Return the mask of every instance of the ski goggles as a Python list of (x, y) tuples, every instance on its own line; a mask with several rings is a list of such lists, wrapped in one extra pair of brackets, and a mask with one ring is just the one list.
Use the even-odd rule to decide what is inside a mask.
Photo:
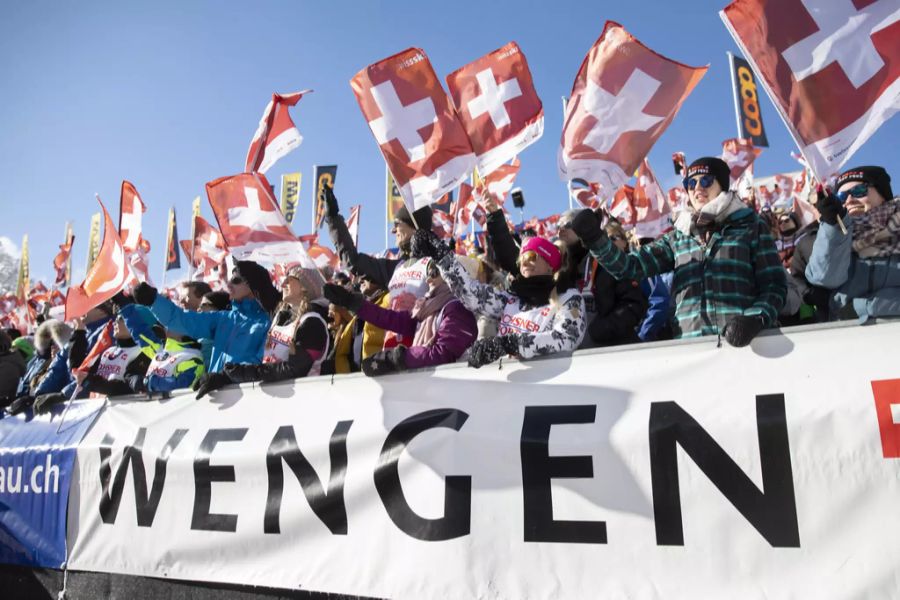
[(839, 201), (843, 203), (850, 197), (859, 199), (867, 196), (869, 187), (869, 185), (865, 183), (861, 183), (845, 191), (840, 192), (836, 195)]
[(684, 178), (683, 183), (685, 190), (693, 190), (698, 184), (705, 189), (710, 187), (716, 180), (712, 174), (707, 174), (697, 179), (690, 177)]

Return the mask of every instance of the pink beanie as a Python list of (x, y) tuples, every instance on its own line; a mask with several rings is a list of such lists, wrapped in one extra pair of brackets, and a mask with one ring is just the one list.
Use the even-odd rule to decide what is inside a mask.
[(533, 251), (548, 263), (554, 273), (558, 271), (561, 265), (561, 255), (559, 249), (550, 241), (540, 237), (534, 236), (526, 239), (521, 248), (520, 255), (529, 251)]

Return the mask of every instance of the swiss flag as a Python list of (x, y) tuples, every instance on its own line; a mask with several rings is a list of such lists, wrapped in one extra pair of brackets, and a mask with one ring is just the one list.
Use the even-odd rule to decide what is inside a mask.
[(108, 300), (136, 279), (126, 258), (125, 250), (114, 225), (105, 207), (98, 197), (104, 220), (104, 229), (103, 240), (96, 259), (81, 285), (69, 288), (66, 298), (65, 309), (65, 321), (85, 315), (91, 308)]
[(520, 161), (515, 157), (510, 164), (503, 164), (487, 175), (483, 177), (479, 183), (475, 188), (475, 194), (479, 196), (483, 195), (485, 189), (494, 198), (498, 204), (503, 205), (507, 195), (513, 188), (516, 177), (520, 170)]
[(197, 215), (194, 221), (194, 240), (182, 240), (180, 243), (185, 254), (194, 267), (206, 271), (211, 270), (211, 267), (217, 267), (226, 259), (227, 251), (224, 238), (220, 232), (201, 216)]
[(359, 228), (359, 222), (361, 205), (356, 205), (351, 208), (346, 224), (351, 237), (355, 246), (358, 246)]
[(435, 234), (442, 239), (450, 239), (453, 235), (453, 226), (454, 228), (453, 218), (450, 214), (442, 211), (434, 211), (433, 214), (432, 225), (432, 229)]
[(559, 174), (564, 181), (579, 178), (602, 185), (607, 189), (617, 189), (626, 182), (659, 137), (672, 121), (686, 98), (706, 72), (708, 67), (690, 67), (663, 57), (643, 45), (618, 24), (608, 20), (600, 37), (586, 56), (578, 73), (567, 105), (558, 158)]
[(600, 197), (601, 186), (595, 183), (591, 183), (579, 178), (568, 181), (568, 189), (570, 197), (582, 207), (590, 209), (598, 209), (602, 204)]
[(249, 173), (254, 172), (265, 173), (278, 160), (299, 146), (302, 141), (302, 137), (293, 122), (289, 114), (289, 107), (296, 105), (302, 96), (313, 91), (305, 90), (299, 92), (282, 95), (277, 93), (272, 95), (272, 100), (268, 103), (249, 147), (246, 162), (245, 171)]
[(471, 172), (475, 163), (475, 156), (467, 134), (423, 51), (412, 48), (371, 65), (357, 73), (350, 83), (365, 118), (385, 158), (387, 165), (410, 212), (439, 200), (445, 193), (458, 186)]
[(316, 268), (309, 258), (302, 244), (293, 233), (280, 210), (265, 176), (259, 173), (243, 173), (238, 175), (220, 178), (205, 185), (209, 201), (228, 249), (239, 260), (253, 260), (269, 266), (278, 263), (300, 263), (306, 268)]
[(146, 208), (134, 185), (126, 180), (122, 182), (120, 197), (119, 234), (128, 261), (131, 265), (135, 275), (140, 281), (149, 282), (149, 270), (147, 262), (147, 257), (150, 250), (150, 245), (142, 236), (142, 216)]
[(617, 220), (625, 229), (629, 229), (635, 225), (636, 221), (636, 212), (634, 206), (634, 187), (623, 184), (616, 192), (609, 206), (609, 215)]
[(453, 72), (446, 79), (451, 96), (476, 154), (477, 167), (482, 175), (486, 175), (513, 158), (522, 150), (540, 138), (543, 133), (543, 113), (542, 104), (534, 88), (532, 78), (525, 56), (514, 41)]
[(647, 160), (645, 158), (637, 170), (637, 182), (634, 188), (633, 197), (633, 206), (635, 213), (635, 232), (638, 237), (645, 238), (656, 238), (670, 228), (670, 216), (671, 210), (664, 194)]
[(761, 153), (761, 149), (754, 147), (751, 140), (746, 138), (734, 138), (723, 141), (722, 146), (723, 148), (721, 158), (730, 167), (730, 181), (732, 185), (736, 183), (744, 173)]
[(55, 281), (56, 285), (62, 285), (68, 280), (68, 262), (74, 241), (74, 235), (71, 235), (65, 244), (59, 245), (59, 253), (54, 257), (53, 262), (54, 269), (56, 270), (56, 277)]
[(689, 209), (688, 199), (688, 195), (686, 191), (683, 187), (678, 186), (669, 189), (667, 193), (667, 200), (671, 213), (676, 214)]
[(879, 127), (900, 108), (900, 8), (895, 0), (862, 1), (840, 0), (736, 0), (721, 12), (722, 18), (786, 123), (817, 179), (824, 182), (831, 173), (837, 172)]

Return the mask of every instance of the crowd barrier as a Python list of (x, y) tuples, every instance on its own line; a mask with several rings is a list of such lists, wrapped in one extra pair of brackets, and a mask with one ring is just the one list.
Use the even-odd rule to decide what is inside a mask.
[[(0, 489), (0, 532), (10, 549), (2, 555), (6, 577), (53, 573), (120, 581), (122, 596), (143, 597), (161, 586), (188, 586), (196, 597), (243, 597), (250, 585), (288, 595), (303, 592), (386, 598), (464, 598), (895, 597), (898, 591), (900, 520), (894, 515), (900, 496), (900, 322), (863, 326), (837, 324), (768, 332), (743, 350), (717, 344), (715, 338), (585, 351), (528, 362), (508, 360), (476, 370), (460, 364), (374, 379), (356, 375), (229, 388), (198, 401), (186, 393), (161, 401), (87, 401), (63, 415), (0, 420), (0, 463), (6, 487)], [(77, 453), (68, 470), (60, 466), (60, 485), (68, 477), (69, 487), (54, 494), (10, 492), (10, 469), (64, 464), (61, 452)], [(41, 538), (40, 515), (56, 512), (68, 502), (65, 555), (36, 549), (59, 540)], [(71, 434), (68, 443), (54, 439), (56, 428)], [(89, 597), (69, 582), (68, 597)]]

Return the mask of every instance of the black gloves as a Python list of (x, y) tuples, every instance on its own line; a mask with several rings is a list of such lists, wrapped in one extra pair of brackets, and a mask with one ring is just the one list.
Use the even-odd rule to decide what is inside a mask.
[(339, 213), (339, 207), (338, 202), (331, 186), (324, 184), (322, 193), (324, 197), (324, 201), (326, 206), (326, 214), (330, 217), (336, 217)]
[(374, 377), (406, 370), (405, 356), (407, 348), (401, 345), (391, 349), (378, 352), (368, 358), (363, 360), (361, 366), (362, 370), (367, 376)]
[(350, 291), (342, 286), (334, 284), (325, 284), (323, 288), (323, 294), (327, 300), (333, 304), (344, 307), (354, 313), (358, 312), (364, 301), (363, 294)]
[(135, 286), (132, 292), (132, 296), (135, 302), (142, 305), (150, 307), (156, 299), (158, 294), (157, 289), (153, 287), (145, 282), (142, 282)]
[(738, 347), (743, 347), (749, 345), (752, 340), (764, 327), (764, 322), (762, 316), (735, 316), (725, 326), (723, 334), (726, 340), (731, 346)]
[(571, 222), (569, 226), (579, 238), (585, 247), (589, 247), (602, 238), (605, 234), (602, 225), (602, 216), (590, 209), (584, 209), (577, 214)]
[(820, 221), (832, 225), (837, 225), (838, 217), (843, 218), (847, 213), (846, 209), (837, 198), (837, 197), (824, 187), (820, 187), (817, 192), (817, 201), (814, 207), (820, 212)]
[(123, 307), (134, 303), (133, 298), (125, 295), (124, 291), (120, 291), (110, 299), (113, 305), (119, 309), (123, 308)]
[(505, 355), (518, 353), (519, 345), (518, 335), (514, 334), (508, 334), (499, 336), (485, 338), (477, 340), (471, 347), (468, 362), (469, 366), (477, 368), (495, 361)]
[(422, 258), (429, 257), (437, 261), (439, 261), (453, 252), (450, 247), (446, 244), (431, 230), (418, 229), (413, 235), (411, 241), (411, 256), (415, 258)]
[(48, 412), (52, 406), (66, 400), (66, 397), (61, 393), (49, 393), (47, 394), (42, 394), (36, 398), (33, 405), (35, 413), (41, 413)]
[(196, 398), (199, 399), (211, 392), (232, 383), (231, 379), (223, 372), (207, 373), (200, 377), (194, 384), (192, 389), (198, 392)]
[(237, 383), (242, 383), (261, 380), (260, 371), (261, 364), (226, 363), (223, 369), (223, 371), (232, 382)]
[(20, 413), (33, 406), (35, 399), (31, 396), (21, 396), (13, 401), (6, 409), (6, 412), (10, 415), (15, 415)]

